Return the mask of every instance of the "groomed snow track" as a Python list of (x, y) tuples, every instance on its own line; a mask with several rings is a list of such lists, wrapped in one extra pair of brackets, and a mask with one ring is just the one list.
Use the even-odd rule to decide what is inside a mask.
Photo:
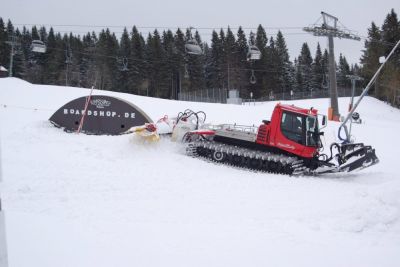
[(188, 143), (186, 150), (187, 155), (194, 157), (200, 157), (222, 164), (264, 172), (291, 175), (302, 175), (307, 173), (308, 168), (305, 167), (302, 160), (295, 157), (254, 150), (226, 144), (210, 141), (199, 140)]

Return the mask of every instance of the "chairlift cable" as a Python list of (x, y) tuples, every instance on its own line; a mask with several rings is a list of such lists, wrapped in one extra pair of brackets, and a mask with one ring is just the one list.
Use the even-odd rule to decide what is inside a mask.
[[(380, 43), (383, 45), (391, 47), (393, 47), (397, 44), (394, 43), (381, 40), (369, 40), (369, 37), (359, 35), (359, 36), (361, 39), (369, 42)], [(57, 33), (72, 33), (78, 35), (80, 38), (80, 34), (85, 35), (89, 33), (90, 34), (95, 31), (62, 31), (58, 30)], [(308, 35), (308, 33), (304, 32), (286, 32), (282, 34), (286, 35), (284, 36), (293, 35)], [(201, 33), (201, 36), (212, 36), (212, 33)], [(112, 33), (121, 34), (124, 32), (120, 32), (117, 31)], [(100, 33), (98, 32), (94, 32), (98, 34)]]
[[(125, 25), (106, 25), (84, 24), (52, 24), (30, 23), (15, 23), (12, 25), (19, 26), (30, 26), (43, 25), (42, 27), (46, 26), (51, 27), (67, 27), (88, 28), (129, 28)], [(236, 26), (232, 27), (228, 26), (202, 27), (192, 27), (191, 28), (199, 30), (211, 30), (228, 28), (228, 27), (232, 30), (236, 30), (240, 28), (243, 30), (257, 30), (259, 27), (246, 27)], [(162, 25), (154, 26), (141, 26), (133, 25), (132, 28), (135, 27), (138, 29), (184, 29), (188, 26), (160, 26)], [(277, 26), (273, 27), (262, 27), (265, 29), (301, 29), (304, 27), (292, 26)]]

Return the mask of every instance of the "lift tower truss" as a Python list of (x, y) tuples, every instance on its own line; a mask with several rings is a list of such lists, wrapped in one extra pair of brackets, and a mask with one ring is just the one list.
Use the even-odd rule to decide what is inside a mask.
[(307, 32), (311, 33), (315, 36), (321, 36), (328, 37), (329, 53), (329, 86), (331, 102), (330, 105), (329, 119), (338, 121), (340, 116), (338, 105), (338, 97), (336, 76), (336, 72), (334, 52), (334, 43), (333, 38), (348, 39), (360, 41), (362, 39), (348, 30), (344, 27), (338, 27), (338, 18), (324, 12), (321, 12), (323, 22), (320, 24), (315, 24), (308, 27), (304, 27), (303, 30)]

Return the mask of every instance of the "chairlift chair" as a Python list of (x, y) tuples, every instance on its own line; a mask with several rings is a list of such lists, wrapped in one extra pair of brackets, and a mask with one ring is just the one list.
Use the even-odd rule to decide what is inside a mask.
[(65, 61), (65, 64), (72, 64), (72, 58), (71, 57), (67, 57)]
[(31, 44), (31, 51), (37, 53), (45, 53), (46, 51), (46, 46), (43, 41), (39, 40), (33, 40)]
[(116, 58), (117, 62), (119, 71), (124, 72), (129, 71), (128, 64), (128, 58), (124, 57), (122, 58), (118, 57)]
[(191, 39), (187, 41), (185, 45), (185, 51), (187, 54), (200, 55), (203, 53), (202, 49), (195, 39)]
[(250, 45), (249, 48), (247, 55), (247, 59), (250, 60), (259, 60), (261, 57), (261, 53), (259, 49), (254, 45)]
[(37, 63), (37, 60), (33, 59), (29, 59), (28, 62), (30, 65), (33, 65)]
[(184, 68), (184, 77), (185, 79), (189, 79), (189, 73), (187, 65), (185, 63)]
[(67, 50), (65, 50), (65, 54), (66, 58), (65, 63), (67, 64), (71, 64), (73, 63), (72, 58), (72, 52)]
[(124, 72), (129, 70), (128, 65), (128, 60), (125, 56), (122, 60), (122, 62), (121, 71)]
[(254, 72), (254, 70), (251, 70), (251, 74), (249, 82), (252, 84), (256, 84), (256, 78)]

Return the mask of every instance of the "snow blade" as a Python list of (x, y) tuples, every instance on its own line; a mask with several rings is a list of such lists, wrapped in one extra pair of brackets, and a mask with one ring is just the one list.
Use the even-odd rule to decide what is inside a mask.
[(358, 143), (356, 144), (347, 144), (341, 146), (341, 153), (339, 157), (340, 166), (339, 167), (339, 172), (348, 172), (356, 170), (360, 170), (369, 167), (378, 163), (379, 161), (375, 153), (375, 149), (370, 146), (366, 146), (362, 143)]

